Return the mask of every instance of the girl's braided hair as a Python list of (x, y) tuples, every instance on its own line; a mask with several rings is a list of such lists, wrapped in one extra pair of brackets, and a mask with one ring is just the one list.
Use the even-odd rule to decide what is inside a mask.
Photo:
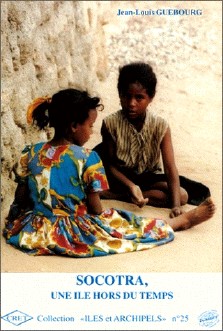
[(56, 93), (50, 98), (42, 98), (43, 102), (39, 103), (37, 107), (33, 109), (31, 115), (33, 123), (35, 123), (39, 129), (43, 129), (48, 126), (53, 127), (62, 134), (65, 132), (71, 123), (75, 124), (82, 124), (88, 117), (89, 110), (98, 108), (103, 109), (103, 105), (100, 103), (100, 99), (97, 97), (91, 97), (87, 91), (82, 91), (72, 88), (62, 90)]

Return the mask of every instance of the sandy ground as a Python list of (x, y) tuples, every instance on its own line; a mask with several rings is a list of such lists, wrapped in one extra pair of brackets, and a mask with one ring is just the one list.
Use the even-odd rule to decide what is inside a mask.
[[(162, 60), (158, 55), (154, 58), (159, 83), (157, 94), (152, 105), (153, 109), (168, 119), (171, 129), (177, 165), (180, 174), (202, 182), (210, 188), (213, 199), (217, 207), (216, 213), (212, 219), (198, 226), (185, 231), (176, 233), (175, 240), (168, 244), (145, 251), (96, 258), (76, 259), (55, 256), (51, 257), (31, 257), (19, 251), (8, 245), (2, 239), (2, 272), (120, 272), (221, 272), (222, 246), (222, 156), (221, 73), (221, 1), (205, 2), (192, 1), (194, 8), (202, 7), (204, 11), (203, 17), (191, 17), (181, 18), (182, 31), (173, 27), (173, 42), (165, 46), (165, 55), (161, 47)], [(101, 141), (100, 128), (102, 118), (120, 107), (116, 89), (117, 67), (111, 66), (111, 71), (100, 92), (106, 109), (98, 116), (95, 132), (87, 146), (92, 147)], [(139, 215), (148, 215), (168, 218), (168, 210), (155, 208), (147, 206), (141, 209), (131, 204), (116, 201), (108, 200), (103, 202), (104, 207), (116, 207), (133, 211)], [(107, 37), (110, 41), (112, 36), (120, 36), (123, 32), (119, 28), (123, 26), (128, 27), (134, 23), (133, 18), (120, 18), (114, 16), (113, 24), (109, 24), (106, 28)], [(152, 30), (155, 25), (165, 33), (169, 27), (168, 22), (178, 18), (168, 17), (163, 18), (163, 25), (159, 25), (161, 18), (153, 17), (136, 18), (143, 19)], [(163, 8), (164, 4), (169, 8), (183, 6), (183, 2), (162, 1), (159, 6)], [(188, 32), (187, 48), (173, 47)], [(110, 50), (114, 49), (113, 56), (118, 62), (118, 45), (113, 42), (108, 45)], [(116, 2), (116, 9), (120, 6), (125, 9), (130, 2)], [(136, 60), (131, 54), (123, 55), (122, 60)], [(146, 2), (133, 2), (128, 9), (136, 3), (142, 9)], [(174, 61), (168, 63), (168, 57), (175, 56)], [(183, 209), (188, 210), (195, 207), (187, 205)], [(198, 37), (196, 48), (189, 44), (195, 42)], [(155, 2), (150, 2), (150, 8), (155, 7)], [(165, 59), (164, 55), (168, 56), (165, 64), (160, 61)], [(185, 55), (184, 49), (192, 52)], [(140, 57), (135, 44), (134, 50)], [(157, 36), (153, 40), (159, 40)], [(184, 59), (180, 60), (184, 53)]]

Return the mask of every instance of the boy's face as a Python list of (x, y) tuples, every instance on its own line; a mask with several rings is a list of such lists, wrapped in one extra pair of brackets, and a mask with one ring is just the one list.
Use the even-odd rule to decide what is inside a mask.
[(136, 83), (129, 84), (128, 88), (125, 93), (120, 93), (120, 100), (122, 108), (125, 113), (126, 116), (129, 120), (144, 119), (146, 111), (148, 105), (152, 100), (147, 93), (146, 90), (140, 83), (136, 82)]

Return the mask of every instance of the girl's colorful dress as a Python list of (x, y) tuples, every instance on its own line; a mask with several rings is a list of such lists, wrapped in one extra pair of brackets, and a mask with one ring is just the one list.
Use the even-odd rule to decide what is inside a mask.
[(128, 211), (113, 208), (105, 210), (99, 215), (88, 214), (86, 203), (86, 192), (97, 192), (108, 189), (108, 185), (103, 165), (97, 153), (88, 149), (74, 145), (53, 146), (48, 143), (39, 143), (31, 146), (26, 146), (22, 153), (16, 172), (16, 178), (19, 183), (27, 183), (33, 207), (19, 216), (14, 220), (7, 220), (3, 233), (8, 243), (21, 250), (32, 255), (60, 255), (74, 257), (90, 257), (143, 250), (167, 243), (174, 239), (174, 233), (171, 227), (164, 220), (146, 217), (140, 217)]

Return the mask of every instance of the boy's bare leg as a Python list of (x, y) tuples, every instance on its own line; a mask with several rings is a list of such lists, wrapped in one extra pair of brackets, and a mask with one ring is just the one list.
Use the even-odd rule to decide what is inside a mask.
[(150, 189), (152, 190), (144, 191), (143, 190), (143, 194), (144, 198), (149, 198), (148, 205), (155, 207), (167, 208), (169, 207), (168, 194), (160, 190), (156, 189)]
[(171, 226), (174, 231), (178, 231), (185, 230), (189, 228), (199, 224), (211, 218), (214, 214), (215, 210), (215, 206), (211, 199), (212, 198), (208, 198), (197, 207), (174, 218), (170, 219), (167, 220), (167, 223)]
[(120, 200), (125, 202), (129, 202), (129, 198), (128, 198), (127, 194), (117, 193), (110, 190), (108, 190), (100, 192), (100, 197), (101, 199), (105, 199)]
[[(151, 190), (143, 191), (143, 195), (144, 197), (149, 199), (148, 205), (150, 205), (156, 207), (170, 208), (170, 201), (167, 187), (167, 183), (163, 182), (159, 182), (151, 186)], [(181, 206), (186, 204), (188, 200), (188, 195), (186, 191), (186, 190), (181, 187), (180, 188), (180, 202)]]

